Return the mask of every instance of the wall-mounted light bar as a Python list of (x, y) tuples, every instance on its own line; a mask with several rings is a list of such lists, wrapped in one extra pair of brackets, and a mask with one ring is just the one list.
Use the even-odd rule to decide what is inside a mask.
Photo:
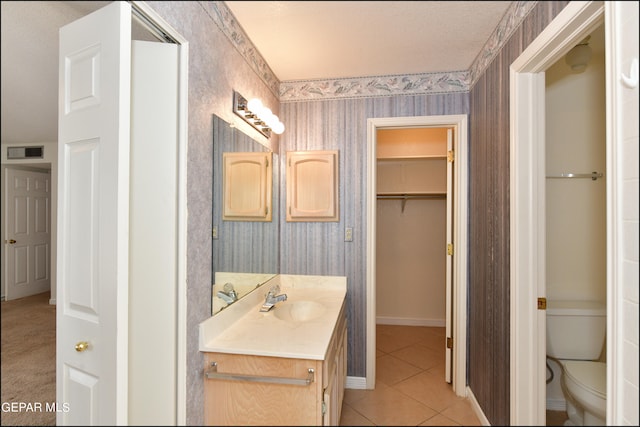
[(280, 134), (284, 132), (284, 125), (279, 119), (269, 108), (263, 106), (262, 102), (258, 99), (254, 98), (248, 101), (241, 95), (234, 90), (233, 97), (233, 110), (235, 114), (239, 116), (267, 138), (271, 138), (271, 133)]

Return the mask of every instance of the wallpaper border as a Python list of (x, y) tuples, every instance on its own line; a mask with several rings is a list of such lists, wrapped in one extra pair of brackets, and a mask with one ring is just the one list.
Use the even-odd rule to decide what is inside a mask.
[(432, 73), (344, 78), (285, 81), (280, 82), (264, 59), (238, 23), (224, 1), (202, 2), (201, 3), (212, 19), (256, 73), (276, 96), (283, 102), (290, 102), (327, 99), (375, 97), (401, 95), (434, 94), (468, 92), (531, 10), (539, 1), (514, 1), (510, 6), (474, 61), (469, 70)]
[(465, 92), (469, 90), (468, 71), (459, 71), (457, 72), (427, 73), (419, 74), (378, 76), (336, 79), (324, 79), (300, 81), (285, 81), (280, 84), (280, 102), (301, 101), (316, 99), (355, 98), (366, 97), (374, 97), (398, 95), (435, 94)]
[(231, 43), (276, 97), (278, 96), (280, 83), (270, 67), (250, 39), (246, 34), (224, 1), (211, 1), (213, 2), (200, 1), (201, 5), (214, 22), (227, 37)]

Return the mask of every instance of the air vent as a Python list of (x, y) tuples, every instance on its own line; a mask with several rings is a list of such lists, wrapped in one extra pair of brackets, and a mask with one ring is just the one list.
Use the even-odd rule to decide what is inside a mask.
[(44, 150), (44, 146), (27, 146), (23, 147), (7, 147), (7, 159), (11, 160), (22, 159), (26, 159), (43, 158)]

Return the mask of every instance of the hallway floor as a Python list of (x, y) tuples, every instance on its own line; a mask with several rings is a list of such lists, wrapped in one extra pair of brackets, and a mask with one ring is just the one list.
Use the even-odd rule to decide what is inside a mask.
[(375, 390), (346, 389), (344, 398), (340, 425), (353, 426), (398, 425), (435, 426), (481, 425), (469, 401), (465, 398), (456, 396), (444, 378), (445, 372), (445, 327), (400, 326), (396, 325), (377, 325), (376, 332), (377, 361), (376, 366), (376, 386)]

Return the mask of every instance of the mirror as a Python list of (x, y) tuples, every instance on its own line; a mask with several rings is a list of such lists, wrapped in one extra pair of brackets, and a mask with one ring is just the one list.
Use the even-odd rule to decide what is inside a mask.
[(279, 259), (279, 163), (276, 152), (272, 156), (272, 204), (272, 221), (233, 221), (223, 220), (223, 153), (232, 152), (269, 152), (269, 149), (219, 117), (214, 114), (213, 119), (213, 193), (212, 286), (212, 316), (241, 298), (278, 273)]

